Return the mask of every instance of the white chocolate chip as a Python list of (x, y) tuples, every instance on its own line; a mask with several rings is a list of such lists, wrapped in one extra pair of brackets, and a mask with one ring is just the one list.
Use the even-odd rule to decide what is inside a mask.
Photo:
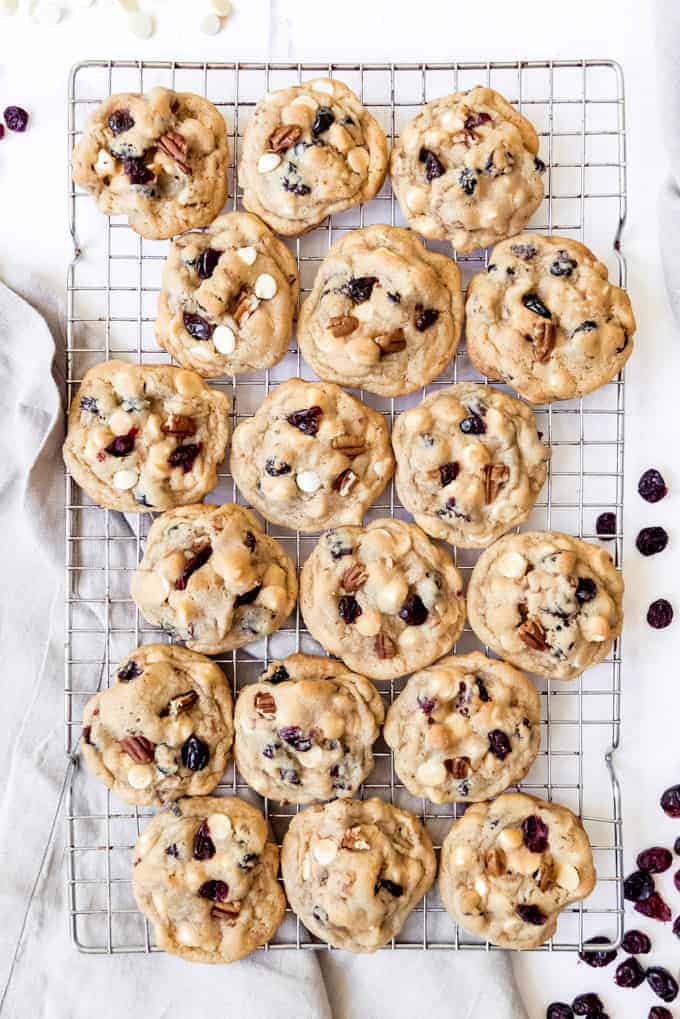
[(328, 79), (318, 79), (311, 83), (311, 88), (315, 91), (330, 95), (334, 95), (335, 89), (333, 82)]
[(353, 146), (353, 141), (352, 137), (344, 127), (336, 122), (332, 124), (328, 132), (328, 142), (342, 153), (347, 153)]
[(133, 469), (124, 469), (116, 472), (113, 476), (112, 482), (114, 487), (122, 492), (133, 488), (137, 483), (139, 475), (137, 470)]
[(498, 835), (498, 844), (505, 850), (514, 850), (523, 844), (523, 836), (522, 832), (519, 828), (507, 827)]
[(211, 836), (216, 840), (220, 841), (230, 837), (233, 831), (233, 826), (229, 817), (222, 813), (213, 813), (208, 816), (207, 821)]
[(257, 166), (259, 174), (265, 174), (271, 172), (279, 166), (281, 162), (281, 156), (272, 152), (268, 152), (259, 157)]
[(154, 20), (152, 16), (143, 12), (137, 12), (131, 14), (128, 19), (128, 27), (131, 33), (136, 37), (142, 39), (148, 39), (154, 34)]
[(417, 214), (422, 213), (425, 209), (427, 205), (427, 194), (421, 188), (413, 187), (408, 190), (406, 197), (406, 204), (410, 212)]
[(348, 165), (352, 171), (359, 174), (363, 174), (367, 170), (369, 163), (369, 154), (365, 148), (359, 146), (353, 148), (348, 152), (346, 157)]
[(222, 17), (226, 18), (230, 16), (233, 10), (233, 5), (231, 0), (211, 0), (212, 7), (216, 14)]
[(446, 781), (447, 773), (445, 765), (440, 761), (436, 760), (423, 763), (418, 768), (416, 774), (416, 778), (422, 785), (435, 787), (441, 785)]
[(575, 891), (578, 887), (580, 883), (580, 877), (578, 871), (570, 864), (564, 863), (559, 865), (556, 875), (556, 881), (558, 885), (568, 891)]
[(314, 493), (320, 488), (322, 484), (321, 480), (315, 472), (311, 471), (302, 471), (296, 475), (296, 482), (298, 486), (303, 492), (310, 493)]
[(127, 779), (128, 783), (132, 788), (141, 790), (150, 786), (153, 780), (153, 769), (151, 765), (135, 765), (127, 772)]
[(397, 574), (385, 584), (380, 586), (376, 593), (376, 603), (379, 610), (388, 614), (395, 614), (404, 602), (408, 594), (408, 585), (405, 578), (401, 575)]
[(315, 859), (318, 863), (324, 866), (330, 863), (336, 857), (338, 849), (337, 843), (332, 838), (318, 838), (315, 843), (312, 851)]
[(363, 636), (375, 636), (380, 632), (382, 624), (381, 614), (373, 610), (366, 610), (356, 619), (355, 626), (358, 632)]
[(212, 36), (219, 34), (222, 28), (222, 23), (219, 17), (214, 13), (212, 14), (208, 14), (201, 20), (200, 27), (201, 30), (204, 34)]
[(518, 579), (524, 576), (528, 565), (527, 561), (521, 554), (514, 552), (510, 552), (501, 557), (497, 565), (497, 572), (503, 576), (510, 579)]
[(104, 176), (113, 172), (115, 167), (114, 161), (111, 155), (105, 149), (101, 149), (94, 165), (95, 173), (99, 176)]
[(133, 419), (129, 413), (119, 408), (111, 414), (108, 421), (108, 425), (112, 433), (116, 436), (123, 436), (127, 435), (133, 426)]
[(219, 352), (225, 355), (231, 354), (234, 350), (236, 345), (236, 339), (233, 331), (228, 326), (220, 325), (215, 328), (212, 336), (212, 340), (215, 347)]
[(242, 261), (248, 266), (252, 266), (256, 260), (257, 256), (257, 249), (253, 246), (245, 246), (237, 249), (237, 254)]
[(270, 300), (276, 295), (278, 287), (274, 277), (267, 273), (263, 273), (257, 277), (255, 284), (255, 294), (258, 299), (263, 300)]
[(474, 885), (475, 890), (481, 899), (487, 895), (489, 888), (488, 883), (484, 878), (480, 876), (475, 880)]
[(591, 642), (603, 642), (609, 639), (611, 632), (608, 622), (604, 616), (595, 615), (582, 620), (580, 627), (581, 631), (586, 639)]

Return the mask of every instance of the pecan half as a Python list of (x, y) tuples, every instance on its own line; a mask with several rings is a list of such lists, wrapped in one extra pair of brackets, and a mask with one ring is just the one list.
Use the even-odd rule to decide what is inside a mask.
[(183, 415), (171, 413), (167, 417), (160, 428), (165, 434), (180, 435), (193, 435), (196, 431), (196, 426), (194, 421), (190, 417)]
[(180, 714), (190, 709), (198, 700), (198, 694), (193, 690), (188, 691), (176, 696), (170, 700), (167, 706), (167, 714), (171, 717), (176, 717)]
[(295, 124), (285, 125), (282, 124), (273, 131), (269, 138), (269, 147), (272, 152), (277, 153), (286, 151), (294, 145), (299, 139), (302, 133), (301, 127)]
[(361, 830), (360, 825), (345, 829), (341, 842), (341, 848), (347, 849), (353, 851), (364, 851), (370, 848), (369, 844), (361, 835)]
[(239, 328), (243, 320), (255, 311), (259, 304), (259, 301), (255, 295), (251, 294), (244, 288), (240, 291), (235, 300), (230, 313)]
[(503, 464), (487, 464), (484, 469), (485, 479), (485, 502), (488, 504), (493, 502), (498, 495), (501, 488), (508, 480), (510, 473), (508, 467)]
[(137, 736), (131, 735), (119, 741), (119, 745), (122, 751), (127, 754), (136, 762), (142, 764), (148, 763), (152, 761), (154, 757), (155, 745), (143, 736)]
[(333, 484), (333, 489), (339, 492), (340, 496), (346, 496), (359, 478), (349, 467), (338, 475)]
[(555, 346), (555, 328), (554, 323), (550, 321), (540, 320), (535, 323), (532, 330), (532, 342), (536, 358), (541, 363), (545, 363), (549, 358)]
[(458, 757), (456, 758), (445, 761), (445, 766), (454, 779), (459, 779), (465, 778), (468, 774), (470, 769), (470, 759), (466, 757)]
[(359, 327), (359, 321), (355, 316), (349, 315), (339, 315), (332, 317), (329, 321), (329, 327), (332, 333), (336, 337), (343, 337), (349, 335)]
[(552, 860), (548, 860), (540, 865), (536, 880), (539, 886), (540, 890), (544, 892), (548, 890), (555, 884), (554, 875), (554, 865)]
[(158, 144), (163, 151), (172, 158), (183, 173), (191, 175), (192, 171), (190, 165), (185, 158), (187, 153), (187, 140), (180, 134), (174, 131), (170, 131), (160, 137)]
[(374, 341), (380, 349), (383, 356), (404, 350), (406, 346), (406, 341), (403, 329), (399, 327), (386, 334), (379, 335), (374, 337)]
[(488, 873), (492, 876), (500, 876), (505, 870), (506, 859), (503, 850), (498, 848), (494, 848), (487, 851), (485, 855), (485, 866)]
[(391, 638), (382, 632), (375, 637), (374, 646), (375, 652), (378, 658), (382, 660), (390, 659), (394, 657), (396, 653), (395, 645)]
[(344, 571), (341, 580), (341, 585), (347, 592), (355, 592), (363, 585), (368, 578), (368, 573), (361, 563), (355, 563)]
[(334, 437), (331, 441), (331, 446), (338, 450), (351, 459), (366, 452), (367, 447), (364, 441), (358, 436), (343, 435)]
[(262, 718), (273, 719), (276, 714), (276, 703), (273, 696), (267, 692), (257, 692), (254, 703), (256, 711)]
[(228, 925), (234, 925), (239, 916), (241, 909), (241, 903), (234, 900), (234, 902), (215, 903), (211, 908), (210, 914), (213, 919), (226, 923)]
[(546, 649), (547, 645), (545, 638), (545, 632), (540, 622), (529, 617), (521, 625), (518, 630), (520, 638), (531, 648), (535, 650), (542, 651)]

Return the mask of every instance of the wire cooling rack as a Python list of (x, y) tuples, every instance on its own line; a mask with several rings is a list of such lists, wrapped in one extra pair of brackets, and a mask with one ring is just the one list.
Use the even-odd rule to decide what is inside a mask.
[[(308, 64), (136, 62), (86, 61), (74, 67), (69, 81), (68, 154), (95, 104), (116, 91), (145, 91), (157, 84), (199, 93), (213, 101), (227, 120), (231, 148), (229, 208), (241, 207), (235, 172), (243, 130), (258, 98), (266, 91), (323, 75), (341, 78), (357, 92), (392, 140), (421, 104), (443, 94), (484, 82), (496, 88), (528, 116), (540, 133), (540, 155), (547, 165), (545, 200), (531, 222), (532, 229), (563, 234), (585, 242), (609, 265), (611, 279), (625, 286), (626, 268), (619, 241), (626, 214), (625, 112), (621, 67), (607, 60), (426, 64)], [(555, 937), (541, 950), (574, 951), (593, 935), (605, 935), (616, 945), (623, 931), (621, 802), (612, 757), (620, 738), (620, 645), (618, 641), (610, 658), (571, 683), (537, 679), (542, 705), (542, 750), (521, 789), (566, 804), (582, 817), (593, 846), (599, 884), (586, 902), (562, 913)], [(84, 704), (95, 691), (113, 680), (117, 663), (138, 644), (166, 638), (141, 618), (130, 596), (129, 581), (151, 521), (150, 514), (129, 518), (95, 507), (67, 475), (66, 494), (67, 629), (65, 649), (66, 753), (76, 755)], [(168, 243), (142, 240), (121, 219), (101, 217), (89, 196), (73, 188), (69, 173), (68, 206), (75, 255), (68, 272), (68, 396), (70, 401), (86, 369), (111, 356), (149, 364), (169, 360), (153, 339), (156, 298)], [(66, 800), (68, 905), (71, 937), (82, 951), (96, 953), (147, 952), (154, 950), (152, 931), (135, 907), (131, 886), (131, 848), (152, 811), (127, 806), (76, 767)], [(549, 478), (526, 527), (561, 530), (596, 541), (595, 520), (603, 510), (616, 513), (618, 533), (608, 546), (620, 567), (622, 555), (624, 384), (620, 377), (588, 397), (537, 409), (538, 426), (553, 449)], [(336, 217), (291, 243), (298, 259), (304, 296), (328, 247), (343, 231), (376, 222), (403, 223), (388, 181), (374, 201)], [(490, 949), (489, 945), (460, 929), (445, 913), (434, 887), (390, 946), (394, 949)], [(217, 658), (235, 690), (255, 679), (270, 660), (296, 650), (319, 651), (296, 614), (282, 631), (263, 642)], [(379, 795), (422, 816), (437, 848), (461, 808), (412, 798), (396, 779), (388, 747), (376, 743), (376, 767), (363, 788), (364, 795)], [(292, 375), (314, 378), (294, 346), (283, 362), (266, 373), (212, 382), (232, 397), (232, 425), (253, 413), (271, 386)], [(259, 800), (231, 767), (219, 789), (262, 804), (279, 842), (296, 808)], [(328, 948), (311, 936), (290, 911), (269, 948)], [(300, 565), (317, 538), (267, 526)], [(447, 371), (420, 395), (442, 384), (478, 378), (462, 346)], [(358, 394), (390, 419), (415, 399), (385, 399)], [(391, 485), (368, 517), (404, 514)], [(465, 282), (487, 264), (487, 252), (458, 258)], [(223, 472), (211, 502), (241, 499), (229, 474)], [(403, 687), (405, 679), (377, 684), (387, 705)], [(477, 554), (458, 549), (455, 560), (467, 579)], [(468, 628), (456, 647), (463, 652), (479, 645)]]

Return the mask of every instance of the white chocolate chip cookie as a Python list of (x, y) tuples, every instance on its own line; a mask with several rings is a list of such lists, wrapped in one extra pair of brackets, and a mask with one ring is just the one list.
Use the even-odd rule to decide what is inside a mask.
[(431, 542), (417, 526), (397, 519), (377, 519), (365, 527), (344, 527), (325, 532), (301, 571), (300, 606), (308, 629), (326, 650), (342, 659), (349, 668), (375, 679), (391, 679), (425, 667), (450, 650), (462, 632), (465, 616), (465, 603), (462, 579), (448, 552)]
[(425, 105), (402, 131), (392, 151), (390, 165), (391, 181), (403, 213), (413, 228), (426, 237), (449, 240), (458, 253), (466, 253), (495, 243), (522, 230), (543, 199), (542, 163), (537, 157), (539, 145), (537, 134), (531, 123), (493, 89), (478, 86), (470, 90), (442, 97)]
[(138, 838), (134, 851), (133, 890), (138, 907), (153, 926), (157, 945), (164, 950), (190, 961), (206, 963), (229, 963), (241, 958), (269, 941), (281, 923), (285, 912), (285, 898), (277, 879), (279, 850), (276, 844), (267, 840), (267, 822), (259, 810), (235, 796), (221, 797), (189, 797), (181, 800), (156, 815)]
[(372, 953), (398, 935), (407, 917), (431, 886), (436, 872), (436, 859), (428, 833), (415, 816), (376, 797), (366, 801), (341, 800), (305, 809), (293, 818), (283, 842), (281, 859), (284, 884), (289, 903), (310, 932), (329, 944), (356, 953)]
[(506, 949), (533, 949), (555, 934), (559, 913), (569, 904), (587, 897), (593, 889), (596, 879), (590, 842), (580, 820), (566, 807), (519, 793), (505, 793), (492, 802), (473, 804), (452, 826), (442, 846), (439, 876), (439, 889), (445, 909), (461, 927), (493, 944)]
[(395, 422), (392, 438), (397, 464), (396, 486), (400, 500), (427, 534), (463, 548), (485, 547), (502, 534), (523, 522), (530, 512), (545, 481), (550, 451), (540, 440), (532, 411), (525, 404), (494, 388), (471, 382), (436, 389), (419, 405), (402, 413)]
[(607, 268), (586, 246), (568, 238), (527, 233), (507, 240), (492, 250), (488, 270), (474, 277), (469, 287), (466, 308), (467, 349), (471, 360), (481, 373), (504, 380), (531, 403), (541, 403), (578, 397), (596, 390), (620, 372), (631, 354), (636, 323), (627, 292), (609, 282)]
[(459, 342), (464, 317), (459, 268), (452, 259), (426, 249), (415, 233), (382, 224), (347, 232), (331, 248), (319, 268), (312, 291), (301, 308), (297, 339), (301, 353), (321, 378), (389, 397), (407, 394), (430, 382), (441, 373), (454, 355)]
[(294, 607), (297, 594), (297, 582), (294, 565), (279, 543), (264, 533), (258, 520), (249, 510), (235, 504), (214, 505), (200, 504), (171, 511), (157, 517), (149, 530), (143, 558), (132, 578), (131, 593), (145, 619), (186, 642), (188, 648), (208, 654), (219, 654), (259, 639), (280, 628)]
[(159, 806), (186, 795), (202, 795), (211, 792), (222, 778), (230, 755), (233, 733), (231, 692), (224, 674), (216, 664), (203, 656), (176, 645), (150, 644), (135, 649), (119, 666), (116, 684), (92, 697), (85, 706), (80, 750), (87, 766), (106, 786), (128, 803)]
[(488, 800), (525, 777), (533, 762), (540, 746), (540, 698), (533, 684), (525, 675), (506, 663), (488, 658), (478, 651), (470, 654), (445, 658), (411, 677), (389, 709), (384, 730), (385, 740), (394, 752), (394, 765), (398, 776), (412, 795), (426, 798), (436, 803)]
[(244, 134), (239, 172), (245, 208), (258, 215), (276, 232), (288, 236), (299, 235), (315, 227), (327, 217), (373, 198), (383, 184), (387, 162), (387, 141), (380, 126), (351, 90), (340, 81), (323, 78), (267, 94), (259, 101)]
[(560, 679), (576, 679), (587, 667), (604, 660), (621, 631), (623, 622), (623, 579), (606, 551), (598, 546), (562, 533), (547, 531), (505, 535), (482, 554), (473, 569), (467, 592), (467, 600), (470, 623), (479, 640), (517, 667), (539, 675)]
[(369, 680), (348, 670), (340, 663), (325, 657), (296, 654), (270, 666), (257, 682), (243, 687), (238, 697), (235, 711), (236, 763), (247, 783), (261, 795), (279, 801), (302, 803), (353, 796), (373, 768), (372, 745), (379, 735), (385, 711), (379, 693)]
[(178, 93), (157, 86), (147, 94), (113, 94), (96, 108), (73, 152), (72, 165), (74, 182), (92, 193), (101, 212), (107, 215), (126, 215), (131, 228), (146, 238), (158, 239), (168, 238), (184, 230), (208, 225), (220, 211), (227, 197), (227, 172), (229, 148), (225, 121), (215, 106), (205, 98), (189, 93)]
[(96, 365), (86, 373), (70, 407), (67, 437), (63, 449), (64, 461), (73, 478), (97, 505), (126, 512), (144, 512), (149, 509), (162, 510), (199, 501), (217, 482), (217, 468), (223, 459), (229, 434), (229, 400), (224, 394), (207, 386), (196, 373), (166, 365), (139, 365), (113, 360)]
[(164, 269), (156, 325), (156, 341), (183, 366), (208, 377), (258, 371), (272, 366), (284, 356), (290, 339), (299, 290), (296, 259), (287, 247), (256, 217), (246, 213), (232, 212), (217, 218), (206, 231), (187, 233), (173, 241)]
[(285, 527), (306, 531), (317, 531), (332, 526), (360, 523), (367, 509), (380, 495), (393, 473), (394, 463), (387, 425), (383, 416), (337, 386), (329, 383), (308, 382), (295, 378), (284, 382), (271, 392), (254, 416), (240, 423), (234, 431), (231, 455), (231, 470), (238, 487), (250, 502), (266, 519)]

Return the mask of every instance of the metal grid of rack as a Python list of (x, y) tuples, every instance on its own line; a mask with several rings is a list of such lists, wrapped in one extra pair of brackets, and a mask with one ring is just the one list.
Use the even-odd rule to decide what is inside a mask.
[[(353, 88), (384, 127), (390, 143), (424, 101), (483, 82), (498, 89), (536, 124), (546, 166), (546, 197), (530, 228), (563, 234), (585, 242), (609, 265), (611, 278), (625, 286), (626, 268), (619, 241), (626, 214), (625, 120), (623, 78), (619, 65), (607, 60), (431, 64), (213, 63), (85, 61), (73, 69), (68, 87), (68, 153), (95, 104), (115, 91), (145, 91), (157, 84), (202, 94), (214, 102), (227, 121), (231, 148), (229, 208), (241, 207), (235, 170), (245, 123), (263, 92), (323, 75), (339, 77)], [(541, 753), (520, 789), (570, 805), (583, 819), (593, 846), (599, 881), (588, 901), (562, 913), (555, 937), (540, 950), (574, 951), (596, 933), (618, 943), (623, 931), (621, 802), (611, 756), (619, 743), (621, 650), (619, 641), (608, 659), (572, 683), (537, 679), (542, 703)], [(65, 664), (66, 753), (76, 756), (83, 706), (92, 693), (113, 681), (117, 662), (138, 644), (165, 638), (141, 618), (130, 596), (129, 581), (151, 521), (149, 514), (128, 518), (94, 506), (68, 475), (65, 480), (67, 586)], [(68, 208), (75, 255), (68, 271), (67, 385), (69, 402), (86, 369), (111, 356), (147, 364), (169, 360), (152, 339), (156, 297), (168, 242), (143, 241), (122, 220), (102, 218), (88, 195), (75, 189), (68, 176)], [(76, 767), (66, 797), (66, 855), (70, 933), (79, 950), (96, 953), (153, 952), (152, 931), (136, 909), (131, 888), (131, 849), (151, 810), (126, 806)], [(608, 547), (620, 567), (622, 555), (624, 384), (621, 376), (587, 398), (536, 408), (538, 426), (553, 449), (549, 478), (526, 527), (561, 530), (596, 541), (595, 518), (605, 510), (617, 514), (617, 534)], [(303, 298), (330, 243), (346, 230), (376, 222), (403, 223), (388, 181), (373, 202), (342, 214), (291, 243), (299, 262)], [(392, 945), (392, 949), (488, 949), (492, 947), (458, 928), (443, 910), (435, 886), (414, 912)], [(236, 692), (274, 659), (296, 650), (319, 651), (296, 613), (282, 631), (263, 642), (217, 658)], [(378, 741), (375, 768), (362, 790), (413, 810), (423, 818), (437, 848), (461, 806), (439, 805), (411, 797), (396, 778), (387, 746)], [(285, 360), (268, 372), (211, 382), (232, 398), (232, 425), (253, 413), (271, 386), (292, 375), (314, 378), (293, 345)], [(217, 792), (238, 794), (262, 806), (279, 841), (295, 808), (258, 799), (231, 766)], [(311, 936), (290, 911), (268, 948), (328, 948)], [(267, 526), (300, 565), (317, 538)], [(464, 342), (444, 375), (420, 394), (446, 383), (479, 378), (466, 358)], [(358, 394), (391, 421), (409, 401)], [(404, 515), (391, 484), (368, 516)], [(488, 263), (486, 251), (458, 258), (465, 283)], [(224, 472), (210, 501), (242, 501), (229, 474)], [(387, 704), (404, 687), (404, 679), (377, 684)], [(457, 549), (456, 562), (467, 579), (477, 554)], [(460, 651), (479, 646), (468, 628), (456, 647)], [(447, 245), (432, 246), (453, 255)]]

